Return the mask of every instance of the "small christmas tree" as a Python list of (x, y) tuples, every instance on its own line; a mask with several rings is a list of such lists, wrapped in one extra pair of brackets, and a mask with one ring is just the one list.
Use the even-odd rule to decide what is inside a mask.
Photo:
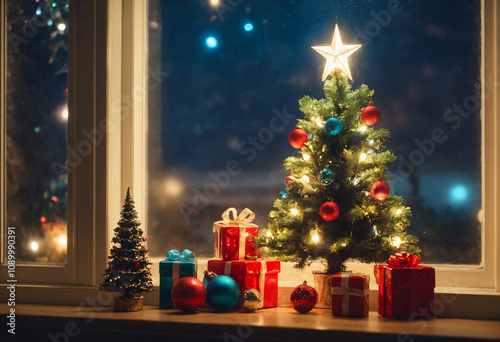
[(317, 100), (307, 96), (300, 100), (299, 106), (306, 118), (298, 120), (297, 128), (290, 133), (289, 140), (293, 147), (300, 148), (301, 157), (288, 157), (283, 164), (291, 173), (285, 180), (286, 190), (274, 205), (276, 209), (270, 212), (268, 231), (263, 231), (260, 239), (261, 245), (267, 246), (273, 255), (298, 262), (297, 267), (302, 268), (319, 258), (327, 261), (326, 273), (344, 272), (346, 259), (357, 259), (365, 262), (384, 261), (394, 252), (401, 249), (418, 252), (415, 246), (416, 238), (405, 233), (404, 229), (409, 225), (410, 209), (402, 205), (402, 197), (390, 194), (389, 182), (392, 176), (387, 172), (388, 165), (397, 158), (389, 151), (384, 150), (384, 142), (389, 136), (387, 129), (376, 129), (372, 127), (379, 119), (379, 111), (371, 102), (373, 93), (365, 84), (351, 91), (351, 75), (346, 58), (358, 49), (361, 45), (342, 45), (337, 26), (331, 46), (313, 48), (327, 58), (323, 81), (330, 76), (324, 83), (325, 99)]
[(110, 292), (120, 292), (123, 294), (115, 300), (115, 311), (135, 311), (142, 310), (142, 297), (139, 304), (132, 304), (142, 292), (149, 292), (153, 291), (153, 287), (150, 268), (151, 262), (149, 262), (147, 255), (148, 251), (143, 244), (146, 240), (143, 236), (143, 230), (139, 229), (141, 224), (138, 218), (134, 203), (130, 194), (130, 189), (128, 189), (121, 214), (121, 218), (117, 226), (114, 230), (116, 235), (111, 239), (115, 245), (111, 248), (108, 265), (105, 271), (103, 284), (102, 282), (99, 289)]

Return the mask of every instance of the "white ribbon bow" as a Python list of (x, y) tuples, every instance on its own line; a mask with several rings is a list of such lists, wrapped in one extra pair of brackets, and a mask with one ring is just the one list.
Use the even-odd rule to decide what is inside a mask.
[(246, 235), (246, 227), (242, 225), (247, 225), (251, 223), (255, 217), (255, 213), (253, 213), (250, 209), (246, 208), (237, 216), (237, 210), (233, 207), (232, 207), (225, 210), (222, 215), (222, 221), (218, 221), (214, 223), (213, 230), (216, 234), (215, 253), (216, 257), (220, 257), (220, 229), (222, 225), (234, 224), (239, 226), (239, 251), (238, 260), (245, 260)]
[[(246, 208), (239, 214), (241, 215), (237, 215), (237, 211), (234, 207), (230, 207), (232, 208), (229, 208), (222, 214), (222, 218), (225, 223), (241, 225), (248, 224), (252, 222), (255, 217), (255, 215), (250, 209)], [(231, 213), (233, 218), (231, 218)]]

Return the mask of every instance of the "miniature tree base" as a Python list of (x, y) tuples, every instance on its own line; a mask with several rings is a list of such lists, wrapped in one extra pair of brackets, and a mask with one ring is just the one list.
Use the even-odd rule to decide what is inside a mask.
[(116, 312), (129, 312), (142, 311), (143, 309), (143, 296), (137, 297), (133, 297), (125, 298), (121, 296), (119, 297), (114, 298), (114, 304), (113, 311)]

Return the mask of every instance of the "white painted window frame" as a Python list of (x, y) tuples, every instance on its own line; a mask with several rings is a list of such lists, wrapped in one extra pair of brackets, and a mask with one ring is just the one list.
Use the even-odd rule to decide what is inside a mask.
[[(68, 266), (17, 266), (19, 302), (65, 304), (78, 304), (89, 296), (96, 297), (109, 250), (109, 241), (117, 221), (126, 189), (130, 185), (142, 222), (147, 216), (147, 100), (147, 0), (73, 0), (70, 6), (69, 33), (69, 108), (68, 137), (69, 145), (74, 148), (84, 139), (83, 130), (97, 129), (102, 131), (106, 142), (99, 144), (94, 141), (92, 153), (69, 175), (68, 228)], [(494, 86), (500, 83), (500, 5), (494, 0), (482, 0), (482, 78), (492, 85), (490, 96), (482, 98), (483, 138), (483, 207), (484, 211), (483, 238), (483, 264), (477, 267), (436, 265), (438, 287), (444, 292), (468, 294), (482, 296), (484, 303), (497, 303), (500, 296), (500, 215), (495, 212), (500, 206), (500, 120), (495, 114), (500, 112), (500, 86)], [(0, 56), (1, 78), (0, 87), (2, 121), (5, 117), (5, 72), (5, 15), (3, 6), (1, 12), (2, 24), (0, 28), (2, 52)], [(372, 274), (373, 265), (352, 263), (347, 266), (353, 270)], [(4, 279), (0, 279), (0, 301), (7, 297)], [(1, 161), (5, 159), (5, 136), (2, 130), (1, 141)], [(157, 294), (146, 297), (148, 304), (157, 304)], [(4, 208), (4, 184), (3, 182), (0, 208)], [(6, 267), (1, 265), (0, 274), (6, 274)], [(0, 179), (5, 179), (2, 162)], [(6, 215), (2, 211), (2, 224)], [(104, 122), (107, 128), (102, 129)]]

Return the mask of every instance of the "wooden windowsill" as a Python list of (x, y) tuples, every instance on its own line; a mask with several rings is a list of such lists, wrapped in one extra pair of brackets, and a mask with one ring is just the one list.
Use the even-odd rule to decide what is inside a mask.
[[(176, 310), (159, 310), (157, 306), (145, 306), (144, 311), (129, 313), (113, 313), (110, 307), (89, 307), (23, 304), (16, 304), (16, 337), (26, 341), (36, 340), (41, 341), (129, 341), (153, 337), (153, 341), (160, 337), (166, 341), (300, 341), (325, 340), (346, 341), (350, 340), (363, 341), (443, 341), (472, 340), (483, 341), (500, 340), (500, 322), (492, 321), (440, 318), (429, 321), (421, 320), (410, 322), (406, 320), (390, 320), (371, 311), (367, 318), (354, 318), (332, 317), (330, 310), (318, 308), (307, 314), (298, 314), (288, 306), (261, 310), (256, 313), (216, 313), (210, 310), (203, 310), (196, 314), (184, 314)], [(0, 314), (5, 317), (10, 308), (5, 304), (0, 304)], [(8, 326), (3, 325), (1, 334), (6, 337)], [(7, 334), (10, 338), (15, 336)]]

